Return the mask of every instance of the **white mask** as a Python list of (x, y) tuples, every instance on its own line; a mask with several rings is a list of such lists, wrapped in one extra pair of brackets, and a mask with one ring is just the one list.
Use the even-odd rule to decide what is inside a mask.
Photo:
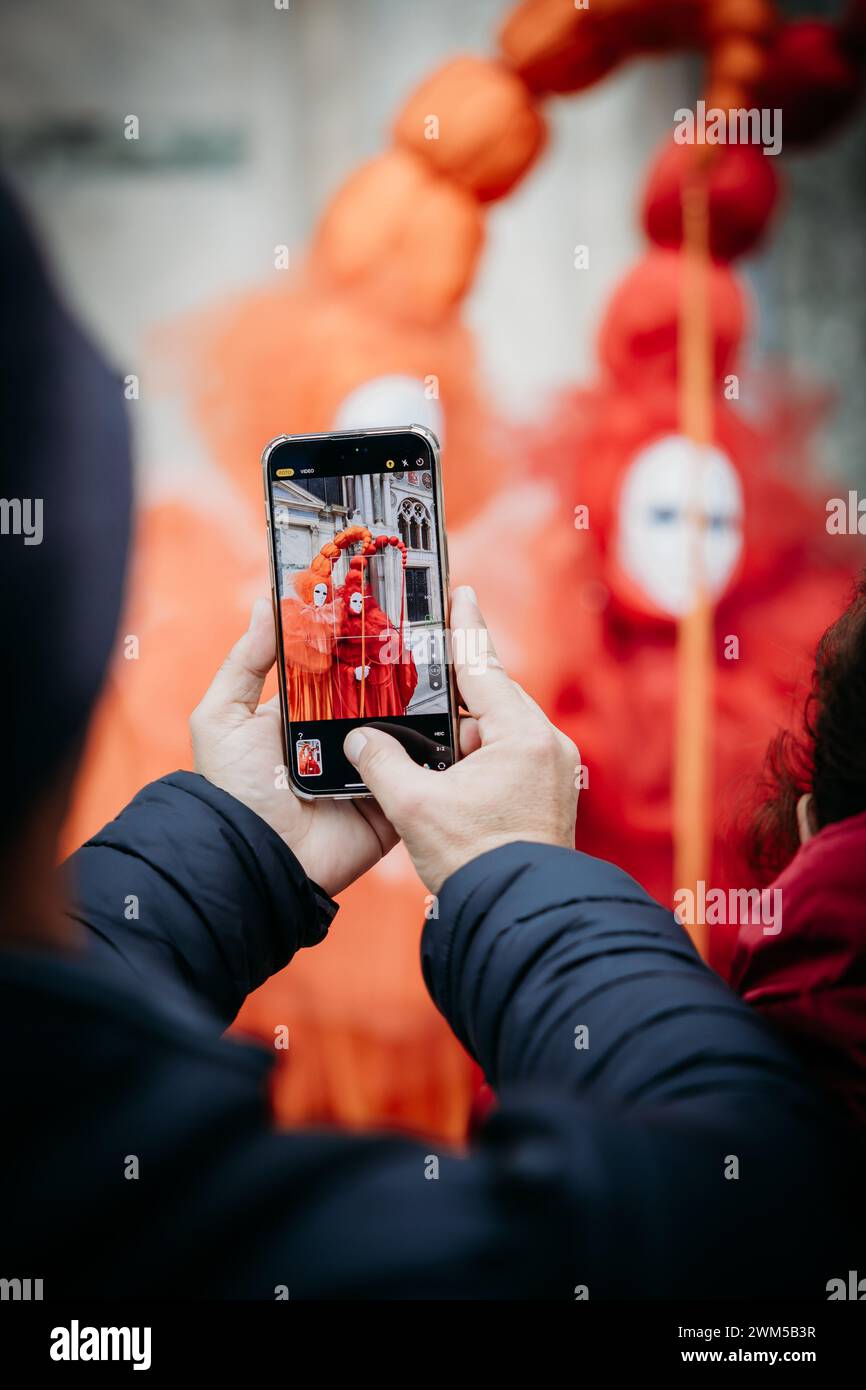
[(312, 592), (313, 603), (316, 608), (323, 606), (327, 600), (327, 585), (321, 582), (314, 585)]
[(349, 607), (351, 612), (357, 616), (361, 613), (363, 604), (361, 592), (355, 590), (351, 595), (349, 601)]
[(620, 500), (616, 556), (621, 569), (659, 607), (675, 618), (683, 616), (692, 609), (697, 592), (698, 572), (705, 592), (716, 600), (727, 586), (742, 549), (743, 496), (740, 478), (727, 456), (716, 446), (700, 446), (684, 436), (669, 435), (638, 452), (625, 474)]

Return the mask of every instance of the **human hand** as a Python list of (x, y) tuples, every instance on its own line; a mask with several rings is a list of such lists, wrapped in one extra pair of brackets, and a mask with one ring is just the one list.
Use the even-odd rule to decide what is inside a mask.
[(424, 769), (411, 760), (398, 741), (378, 728), (352, 729), (344, 743), (345, 752), (402, 838), (425, 885), (435, 894), (448, 876), (483, 852), (520, 839), (573, 848), (580, 757), (575, 745), (548, 720), (536, 703), (506, 674), (496, 656), (472, 589), (458, 588), (453, 595), (452, 640), (458, 686), (469, 716), (460, 721), (461, 760), (443, 772)]
[(359, 666), (355, 668), (355, 678), (359, 681), (369, 676), (370, 668), (369, 664), (364, 666)]
[(276, 658), (276, 638), (272, 604), (260, 598), (253, 608), (249, 629), (234, 645), (190, 719), (195, 770), (253, 810), (277, 832), (299, 860), (306, 873), (330, 895), (339, 893), (391, 849), (399, 837), (380, 810), (372, 801), (301, 800), (286, 783), (279, 702), (277, 697), (259, 706), (264, 681)]

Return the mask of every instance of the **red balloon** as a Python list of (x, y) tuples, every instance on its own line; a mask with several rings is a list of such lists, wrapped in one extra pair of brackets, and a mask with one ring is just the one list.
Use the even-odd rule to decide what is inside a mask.
[[(651, 249), (625, 277), (612, 296), (599, 333), (599, 355), (606, 368), (620, 382), (644, 388), (678, 379), (679, 312), (686, 288), (684, 257), (675, 251)], [(712, 368), (715, 381), (732, 371), (745, 327), (746, 313), (743, 295), (732, 272), (721, 262), (708, 262), (709, 317), (712, 336)]]
[[(715, 157), (709, 168), (709, 213), (711, 254), (717, 259), (730, 260), (750, 250), (761, 238), (770, 220), (778, 198), (779, 184), (774, 165), (774, 157), (763, 154), (757, 145), (715, 146)], [(683, 240), (682, 193), (689, 162), (694, 158), (694, 147), (667, 141), (652, 167), (644, 195), (642, 214), (643, 225), (650, 240), (663, 247), (678, 248)]]
[(817, 140), (840, 124), (853, 110), (862, 92), (863, 76), (855, 61), (848, 54), (834, 26), (822, 21), (809, 20), (789, 24), (782, 28), (769, 54), (763, 78), (755, 92), (758, 106), (782, 109), (782, 144), (801, 145)]

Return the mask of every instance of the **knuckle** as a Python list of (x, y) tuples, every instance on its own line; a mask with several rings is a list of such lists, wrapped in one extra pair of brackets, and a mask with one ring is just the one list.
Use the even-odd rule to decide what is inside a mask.
[(581, 756), (580, 751), (576, 743), (567, 735), (557, 730), (557, 735), (564, 758), (568, 761), (570, 765), (580, 765), (581, 761)]
[(555, 757), (557, 749), (556, 740), (552, 729), (538, 721), (528, 728), (524, 737), (524, 747), (534, 758), (543, 760), (547, 762), (552, 761)]

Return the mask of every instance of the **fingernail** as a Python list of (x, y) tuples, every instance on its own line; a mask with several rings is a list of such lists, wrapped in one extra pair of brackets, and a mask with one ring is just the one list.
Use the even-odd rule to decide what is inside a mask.
[(347, 736), (344, 742), (344, 751), (347, 757), (356, 767), (368, 739), (361, 729), (353, 729)]

